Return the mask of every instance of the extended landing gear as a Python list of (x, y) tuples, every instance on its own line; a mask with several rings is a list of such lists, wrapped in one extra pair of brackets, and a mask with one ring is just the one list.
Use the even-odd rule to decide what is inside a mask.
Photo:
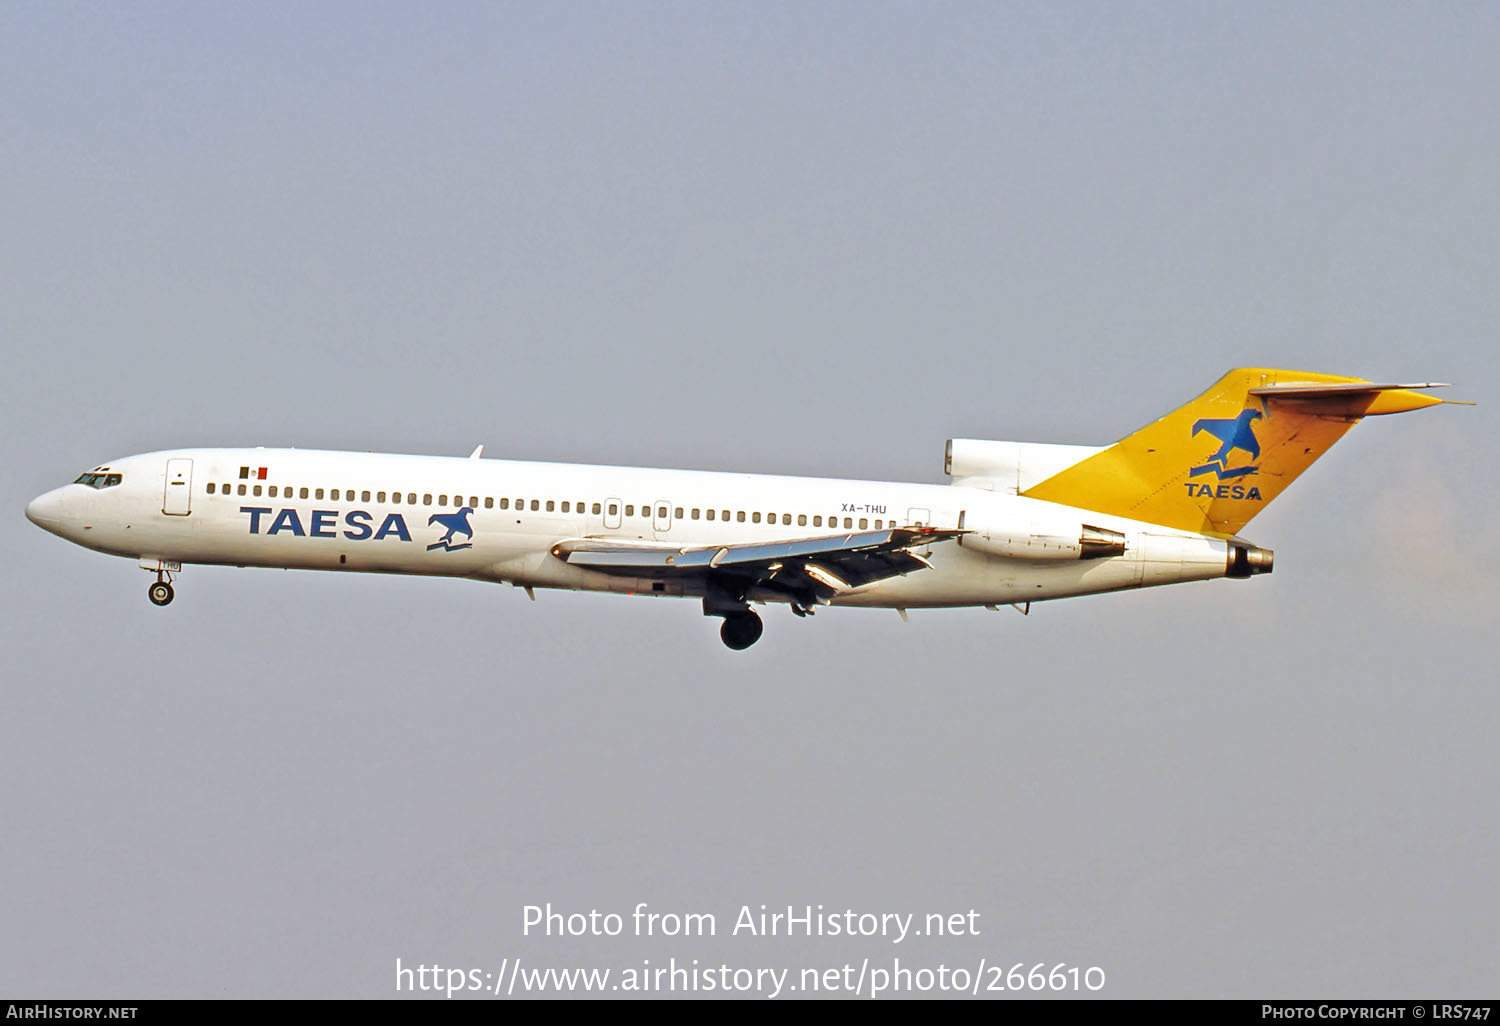
[(155, 606), (166, 606), (174, 600), (174, 590), (172, 584), (172, 574), (181, 570), (182, 566), (180, 561), (163, 559), (153, 555), (142, 555), (138, 564), (140, 568), (152, 572), (156, 575), (156, 581), (148, 587), (148, 597)]
[(164, 571), (158, 571), (158, 580), (148, 587), (148, 597), (152, 603), (158, 606), (165, 606), (171, 603), (175, 594), (171, 581), (170, 574)]
[(759, 640), (763, 632), (763, 624), (760, 617), (750, 609), (746, 597), (746, 585), (731, 578), (717, 577), (708, 581), (703, 600), (703, 612), (705, 616), (715, 616), (723, 618), (720, 634), (724, 644), (733, 651), (745, 650)]
[(726, 617), (721, 627), (721, 639), (726, 646), (737, 651), (746, 649), (759, 640), (763, 632), (763, 624), (761, 618), (754, 612), (747, 609), (741, 612)]

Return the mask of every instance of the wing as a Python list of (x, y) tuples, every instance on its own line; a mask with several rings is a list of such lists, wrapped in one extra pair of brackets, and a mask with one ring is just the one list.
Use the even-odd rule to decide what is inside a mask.
[(917, 527), (840, 534), (785, 541), (696, 547), (589, 539), (577, 539), (559, 542), (552, 553), (572, 565), (609, 574), (647, 578), (715, 580), (742, 595), (755, 588), (782, 593), (805, 606), (826, 602), (834, 596), (880, 580), (931, 567), (930, 561), (913, 550), (959, 537), (963, 531)]

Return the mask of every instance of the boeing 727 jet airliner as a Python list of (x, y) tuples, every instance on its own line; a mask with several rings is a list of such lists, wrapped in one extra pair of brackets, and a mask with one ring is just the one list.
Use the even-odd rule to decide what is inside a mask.
[(895, 608), (1016, 605), (1123, 589), (1271, 572), (1272, 552), (1240, 537), (1243, 527), (1362, 417), (1404, 412), (1444, 402), (1421, 391), (1436, 384), (1384, 384), (1346, 377), (1254, 368), (1232, 370), (1194, 401), (1107, 447), (954, 439), (947, 442), (945, 485), (491, 460), (402, 455), (281, 449), (185, 449), (125, 457), (94, 468), (28, 504), (26, 516), (44, 529), (90, 549), (130, 558), (155, 575), (148, 597), (161, 607), (173, 600), (172, 576), (188, 563), (449, 576), (543, 588), (698, 598), (705, 616), (722, 618), (721, 638), (733, 650), (758, 641), (763, 623), (751, 605), (780, 602), (802, 617), (825, 605)]

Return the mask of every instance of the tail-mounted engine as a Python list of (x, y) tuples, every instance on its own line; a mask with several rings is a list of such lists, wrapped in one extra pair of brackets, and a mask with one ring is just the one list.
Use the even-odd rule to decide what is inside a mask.
[(1273, 572), (1274, 551), (1237, 541), (1230, 544), (1226, 573), (1226, 577), (1239, 579)]
[(1095, 559), (1124, 555), (1126, 548), (1126, 536), (1120, 532), (1081, 523), (1058, 523), (1049, 524), (1025, 523), (978, 525), (962, 524), (968, 531), (960, 537), (959, 543), (962, 547), (1003, 558), (1033, 561), (1059, 561)]

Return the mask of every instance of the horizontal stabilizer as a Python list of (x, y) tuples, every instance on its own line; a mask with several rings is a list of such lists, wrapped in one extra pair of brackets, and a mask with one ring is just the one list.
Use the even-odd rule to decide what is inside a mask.
[(1313, 409), (1328, 408), (1346, 401), (1357, 404), (1344, 413), (1353, 416), (1372, 416), (1406, 412), (1438, 404), (1475, 405), (1471, 402), (1446, 399), (1424, 394), (1416, 390), (1447, 387), (1447, 383), (1376, 383), (1372, 382), (1312, 383), (1291, 382), (1248, 389), (1248, 394), (1272, 402), (1295, 401), (1314, 404)]
[(1273, 396), (1312, 396), (1343, 393), (1358, 393), (1408, 389), (1423, 389), (1439, 387), (1448, 387), (1448, 383), (1394, 383), (1350, 382), (1327, 384), (1307, 384), (1289, 383), (1248, 389), (1249, 394)]

